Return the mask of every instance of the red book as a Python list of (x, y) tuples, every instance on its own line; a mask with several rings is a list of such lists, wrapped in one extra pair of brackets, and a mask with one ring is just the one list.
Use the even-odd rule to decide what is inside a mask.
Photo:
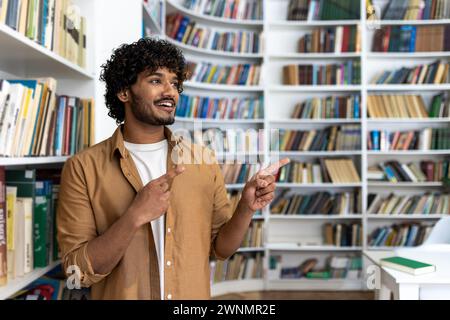
[(348, 52), (350, 32), (350, 26), (344, 26), (343, 29), (343, 38), (341, 52)]

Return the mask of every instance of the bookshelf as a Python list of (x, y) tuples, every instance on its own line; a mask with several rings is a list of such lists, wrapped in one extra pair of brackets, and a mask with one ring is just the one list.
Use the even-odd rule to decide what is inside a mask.
[[(406, 150), (380, 151), (368, 150), (367, 139), (369, 130), (380, 129), (393, 130), (419, 128), (435, 128), (448, 127), (449, 118), (369, 118), (366, 107), (368, 96), (374, 94), (423, 94), (427, 103), (434, 94), (450, 91), (450, 84), (423, 84), (409, 85), (403, 84), (375, 85), (370, 82), (382, 64), (386, 70), (432, 62), (438, 59), (447, 60), (450, 56), (449, 52), (371, 52), (374, 33), (373, 24), (366, 19), (365, 10), (366, 0), (360, 3), (361, 10), (360, 19), (319, 21), (286, 21), (289, 0), (263, 0), (263, 19), (259, 21), (233, 20), (209, 16), (183, 8), (180, 0), (166, 0), (167, 12), (179, 12), (204, 25), (214, 22), (223, 27), (232, 28), (233, 23), (244, 29), (261, 25), (264, 36), (264, 50), (254, 58), (262, 58), (263, 68), (263, 81), (258, 88), (252, 87), (227, 86), (199, 83), (186, 83), (186, 88), (200, 94), (207, 90), (213, 95), (233, 95), (255, 90), (264, 95), (264, 118), (261, 123), (264, 129), (309, 130), (335, 125), (358, 124), (361, 130), (361, 149), (346, 151), (288, 151), (274, 152), (266, 145), (264, 158), (266, 163), (277, 156), (281, 157), (288, 156), (293, 160), (308, 162), (323, 157), (350, 157), (354, 162), (362, 181), (357, 183), (277, 183), (278, 190), (290, 189), (294, 193), (311, 193), (324, 191), (339, 192), (357, 190), (361, 192), (361, 212), (342, 215), (289, 215), (271, 214), (269, 207), (263, 213), (265, 224), (265, 244), (263, 289), (274, 290), (353, 290), (364, 289), (363, 280), (347, 279), (272, 279), (268, 276), (269, 258), (272, 254), (280, 254), (292, 265), (315, 254), (322, 264), (330, 253), (340, 256), (351, 253), (360, 255), (363, 249), (380, 250), (380, 247), (368, 247), (367, 238), (374, 228), (397, 222), (418, 221), (433, 222), (444, 215), (438, 214), (381, 215), (367, 213), (368, 194), (372, 192), (392, 192), (404, 194), (442, 190), (443, 184), (439, 182), (403, 182), (397, 183), (368, 181), (367, 168), (381, 161), (396, 160), (402, 163), (424, 159), (443, 159), (450, 154), (450, 150)], [(361, 64), (361, 83), (342, 85), (284, 85), (282, 81), (282, 66), (289, 64), (330, 64), (350, 61), (359, 60)], [(295, 40), (319, 27), (326, 28), (339, 26), (359, 26), (361, 43), (359, 52), (298, 53)], [(355, 119), (344, 118), (320, 119), (291, 119), (291, 113), (296, 103), (313, 97), (344, 96), (355, 94), (360, 96), (360, 117)], [(331, 246), (299, 246), (295, 244), (299, 233), (315, 239), (321, 235), (321, 226), (327, 222), (359, 222), (362, 227), (362, 245), (346, 248)], [(257, 280), (235, 280), (212, 285), (212, 295), (240, 291), (257, 290), (262, 284)], [(238, 58), (234, 55), (196, 48), (172, 41), (182, 49), (188, 56), (197, 54), (207, 60), (218, 63)], [(380, 26), (411, 25), (421, 26), (450, 25), (450, 19), (435, 20), (378, 20)], [(216, 125), (224, 128), (233, 127), (238, 124), (249, 124), (244, 120), (230, 120), (195, 119), (207, 127)], [(374, 0), (375, 4), (384, 10), (388, 0)], [(177, 118), (177, 122), (185, 127), (191, 119)], [(243, 184), (226, 185), (228, 190), (238, 190)], [(243, 54), (242, 58), (251, 58)]]
[[(103, 101), (103, 85), (98, 79), (101, 65), (110, 57), (111, 50), (126, 42), (129, 43), (141, 37), (143, 10), (142, 0), (116, 1), (112, 6), (110, 1), (104, 0), (93, 1), (87, 0), (72, 0), (72, 4), (79, 9), (81, 14), (86, 17), (87, 25), (86, 66), (83, 68), (14, 30), (8, 26), (0, 23), (0, 79), (22, 79), (48, 77), (56, 78), (57, 84), (56, 95), (66, 95), (89, 98), (93, 98), (95, 102), (94, 129), (94, 144), (112, 135), (116, 127), (114, 121), (108, 117)], [(0, 163), (6, 170), (15, 169), (34, 169), (61, 168), (69, 156), (37, 156), (33, 157), (0, 157)], [(59, 260), (51, 262), (46, 268), (37, 268), (21, 277), (17, 277), (0, 288), (0, 300), (6, 299), (60, 264)], [(130, 28), (123, 28), (122, 24), (116, 21), (120, 21)], [(123, 12), (130, 13), (124, 16)], [(112, 33), (115, 37), (109, 37)], [(108, 12), (107, 16), (103, 12)]]

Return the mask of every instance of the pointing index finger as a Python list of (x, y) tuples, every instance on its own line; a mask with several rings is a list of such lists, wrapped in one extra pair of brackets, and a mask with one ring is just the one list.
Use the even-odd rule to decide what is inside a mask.
[(186, 169), (182, 166), (175, 166), (175, 168), (169, 171), (165, 174), (158, 178), (159, 182), (164, 183), (162, 182), (167, 182), (170, 184), (173, 179), (184, 171)]
[(279, 161), (270, 165), (264, 169), (260, 171), (260, 174), (265, 175), (273, 175), (277, 173), (280, 168), (286, 165), (290, 162), (290, 159), (288, 158), (284, 158)]

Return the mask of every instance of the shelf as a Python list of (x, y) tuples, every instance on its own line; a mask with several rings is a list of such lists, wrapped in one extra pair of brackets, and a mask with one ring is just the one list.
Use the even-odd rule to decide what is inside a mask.
[(173, 39), (167, 36), (166, 35), (166, 40), (171, 43), (182, 49), (187, 50), (198, 53), (218, 56), (232, 58), (252, 58), (259, 59), (263, 58), (263, 54), (259, 53), (246, 53), (230, 52), (218, 50), (200, 48), (188, 45)]
[(407, 247), (402, 247), (386, 246), (368, 246), (367, 250), (380, 251), (392, 251), (401, 248), (405, 248)]
[(264, 91), (264, 88), (261, 86), (254, 86), (236, 85), (214, 84), (206, 83), (202, 83), (190, 81), (187, 81), (183, 83), (183, 85), (186, 89), (199, 89), (219, 91), (243, 92), (255, 92)]
[(445, 123), (450, 122), (450, 118), (375, 118), (371, 119), (367, 119), (367, 123), (370, 124), (374, 124), (378, 125), (386, 123)]
[(175, 117), (176, 122), (184, 122), (188, 123), (199, 122), (205, 123), (222, 124), (263, 124), (265, 120), (261, 119), (213, 119), (197, 118)]
[(325, 20), (303, 21), (294, 21), (281, 20), (277, 21), (270, 21), (269, 24), (269, 28), (274, 27), (304, 27), (327, 26), (331, 26), (352, 25), (357, 25), (361, 23), (361, 21), (359, 20)]
[(417, 219), (439, 219), (446, 216), (450, 216), (449, 215), (437, 214), (400, 214), (393, 215), (385, 214), (379, 213), (381, 214), (367, 214), (367, 218), (369, 219), (378, 220), (393, 220), (400, 219), (398, 220)]
[(371, 84), (366, 86), (368, 91), (450, 91), (450, 84), (437, 84), (439, 85), (431, 84), (412, 85), (410, 84), (385, 84), (381, 85)]
[(276, 184), (278, 188), (327, 188), (338, 188), (347, 187), (349, 188), (362, 187), (362, 183), (339, 183), (341, 184), (335, 183), (303, 183), (305, 184), (297, 183), (285, 183), (277, 182), (277, 184)]
[(211, 295), (213, 297), (230, 293), (246, 292), (251, 291), (264, 291), (264, 279), (246, 279), (244, 280), (236, 280), (213, 283), (211, 286)]
[(268, 87), (268, 90), (275, 92), (333, 92), (344, 92), (361, 91), (362, 87), (359, 85), (300, 85), (296, 86), (292, 85), (272, 85)]
[(242, 247), (238, 249), (237, 252), (264, 252), (264, 247)]
[(145, 13), (144, 20), (144, 21), (146, 20), (145, 17), (147, 17), (147, 21), (151, 22), (150, 23), (152, 28), (154, 28), (157, 32), (157, 33), (161, 35), (163, 33), (162, 30), (161, 25), (156, 21), (154, 19), (150, 12), (150, 8), (143, 3), (143, 8)]
[(336, 119), (332, 118), (334, 119), (285, 119), (273, 120), (269, 120), (269, 124), (312, 124), (333, 124), (338, 123), (336, 124), (345, 123), (360, 123), (363, 121), (360, 119)]
[(167, 0), (166, 3), (175, 9), (181, 12), (186, 15), (197, 19), (203, 21), (215, 23), (220, 23), (238, 27), (263, 26), (263, 20), (236, 19), (224, 18), (212, 16), (205, 15), (203, 14), (197, 13), (182, 6), (172, 0)]
[(403, 187), (442, 187), (444, 183), (440, 182), (399, 182), (395, 183), (389, 182), (369, 182), (367, 183), (368, 187), (390, 187), (394, 188)]
[(450, 24), (450, 19), (431, 19), (427, 20), (377, 20), (376, 23), (382, 26), (393, 25), (435, 25)]
[(363, 281), (358, 279), (313, 279), (303, 278), (301, 279), (269, 279), (267, 283), (267, 290), (306, 290), (310, 291), (319, 290), (364, 290)]
[(34, 77), (51, 76), (58, 79), (67, 79), (90, 80), (94, 80), (94, 75), (86, 70), (51, 51), (37, 43), (27, 38), (23, 35), (4, 24), (0, 24), (0, 41), (1, 45), (0, 56), (0, 63), (2, 70), (12, 74), (19, 75), (23, 77)]
[(342, 52), (340, 53), (280, 53), (270, 54), (269, 53), (268, 58), (273, 59), (333, 59), (354, 58), (359, 58), (361, 57), (361, 53), (349, 52)]
[(60, 264), (60, 261), (52, 262), (48, 267), (35, 269), (29, 273), (26, 274), (22, 277), (18, 277), (13, 280), (8, 282), (7, 286), (0, 287), (0, 300), (4, 300), (11, 296), (28, 285), (34, 281), (47, 273)]
[(376, 59), (382, 59), (403, 58), (407, 58), (411, 59), (420, 58), (433, 58), (450, 57), (450, 52), (372, 52), (367, 54), (368, 59), (369, 58)]
[(224, 185), (226, 186), (226, 189), (243, 189), (245, 185), (246, 184), (241, 183), (243, 184), (228, 184)]
[(363, 153), (360, 151), (354, 150), (356, 151), (278, 151), (271, 151), (270, 154), (272, 156), (282, 155), (283, 156), (345, 156), (360, 155)]
[(60, 157), (15, 157), (17, 158), (12, 157), (8, 158), (9, 157), (0, 157), (0, 165), (4, 166), (8, 166), (31, 165), (43, 164), (56, 163), (64, 163), (68, 159), (71, 157), (67, 156), (62, 156)]
[(336, 220), (357, 219), (361, 219), (364, 217), (360, 214), (356, 214), (352, 215), (351, 214), (339, 215), (333, 215), (311, 214), (306, 215), (296, 214), (298, 215), (292, 214), (286, 214), (288, 215), (280, 214), (272, 214), (268, 217), (272, 220), (327, 220)]
[(348, 247), (326, 246), (304, 246), (296, 245), (295, 243), (291, 244), (281, 243), (283, 244), (269, 243), (266, 246), (268, 250), (277, 251), (317, 251), (315, 252), (323, 251), (327, 252), (338, 251), (350, 252), (353, 251), (361, 251), (363, 247)]
[(450, 150), (407, 150), (403, 151), (367, 151), (367, 155), (381, 155), (379, 156), (388, 155), (394, 156), (398, 155), (401, 156), (422, 155), (426, 156), (431, 155), (450, 155)]

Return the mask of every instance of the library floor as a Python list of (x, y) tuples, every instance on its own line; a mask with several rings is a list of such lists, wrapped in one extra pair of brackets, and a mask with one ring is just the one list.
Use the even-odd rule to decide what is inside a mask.
[(228, 294), (215, 297), (213, 300), (374, 300), (374, 293), (370, 291), (257, 291), (255, 292), (251, 292)]

